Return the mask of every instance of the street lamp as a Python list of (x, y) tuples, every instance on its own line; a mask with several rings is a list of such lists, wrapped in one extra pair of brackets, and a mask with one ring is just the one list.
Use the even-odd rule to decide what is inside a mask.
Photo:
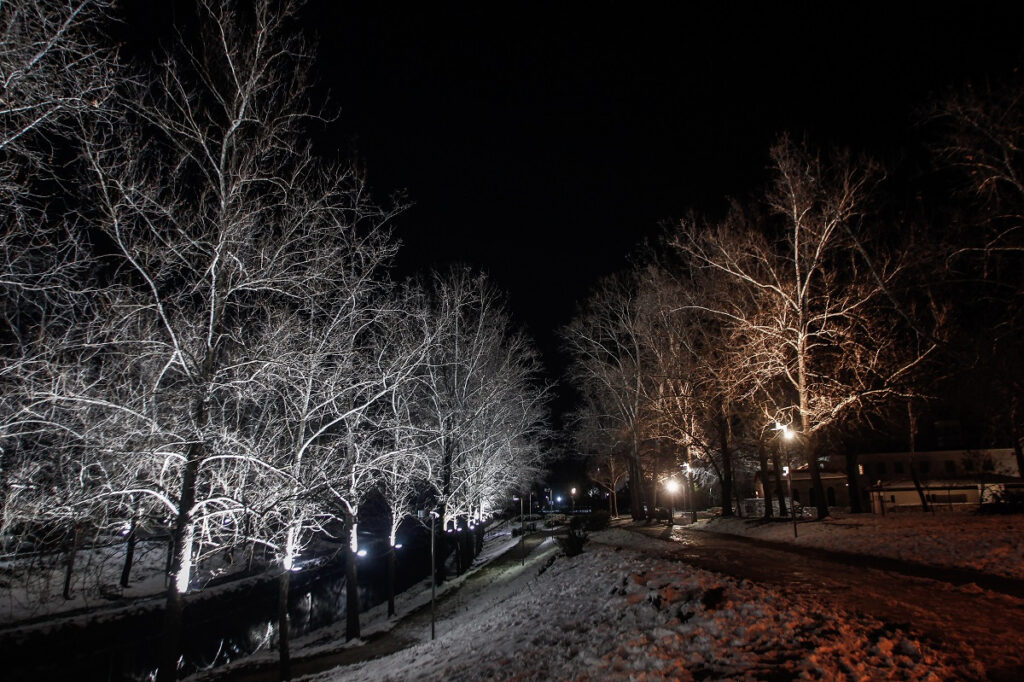
[(436, 540), (434, 523), (436, 518), (439, 518), (439, 514), (435, 511), (431, 510), (429, 513), (431, 522), (431, 615), (431, 640), (435, 640), (435, 624), (436, 618), (435, 613), (436, 581), (436, 565), (435, 544)]
[(577, 490), (575, 487), (571, 488), (571, 510), (574, 514), (575, 508), (575, 496), (577, 492)]
[[(788, 465), (783, 467), (784, 476), (786, 477), (788, 486), (790, 501), (790, 510), (793, 526), (794, 538), (798, 537), (797, 523), (795, 505), (792, 486), (792, 465), (790, 449), (785, 447), (785, 452)], [(781, 432), (785, 443), (786, 442), (792, 441), (795, 436), (795, 432), (785, 425), (776, 422), (775, 429)]]
[(525, 532), (526, 528), (525, 523), (525, 518), (523, 510), (523, 506), (524, 500), (522, 496), (517, 497), (513, 497), (513, 501), (520, 501), (521, 539), (521, 553), (522, 565), (525, 565)]
[(669, 526), (672, 526), (674, 522), (673, 515), (674, 517), (674, 495), (679, 489), (679, 483), (674, 479), (670, 479), (666, 482), (665, 487), (669, 494), (669, 515), (668, 522)]

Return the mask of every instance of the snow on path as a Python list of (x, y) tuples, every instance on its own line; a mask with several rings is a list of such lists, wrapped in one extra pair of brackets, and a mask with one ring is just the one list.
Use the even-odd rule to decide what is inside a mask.
[(794, 539), (791, 524), (781, 522), (762, 523), (760, 519), (719, 518), (701, 521), (684, 527), (690, 530), (702, 530), (746, 536), (769, 541), (793, 543), (810, 547), (893, 558), (938, 566), (962, 568), (1024, 580), (1024, 515), (980, 515), (969, 512), (938, 511), (934, 513), (905, 512), (885, 515), (836, 513), (822, 522), (801, 522), (798, 527), (798, 537)]
[(322, 680), (398, 680), (421, 679), (470, 680), (501, 679), (532, 680), (565, 679), (760, 679), (781, 674), (784, 678), (934, 680), (985, 677), (978, 662), (937, 651), (903, 632), (865, 616), (856, 616), (803, 600), (799, 604), (776, 591), (646, 554), (664, 548), (663, 542), (617, 529), (594, 534), (582, 556), (556, 559), (547, 569), (510, 572), (504, 581), (465, 605), (465, 610), (446, 623), (436, 642), (426, 642), (387, 657), (337, 669), (312, 679)]

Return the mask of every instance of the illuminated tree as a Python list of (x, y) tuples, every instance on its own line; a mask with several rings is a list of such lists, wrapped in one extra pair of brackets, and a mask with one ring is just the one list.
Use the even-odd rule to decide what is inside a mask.
[(731, 300), (701, 307), (722, 320), (729, 338), (739, 349), (745, 364), (739, 369), (770, 420), (793, 424), (814, 486), (819, 519), (829, 514), (821, 483), (816, 440), (822, 432), (871, 403), (893, 395), (901, 377), (934, 348), (892, 364), (881, 359), (902, 357), (886, 351), (896, 342), (885, 322), (891, 281), (899, 270), (899, 261), (878, 255), (868, 260), (864, 224), (867, 198), (878, 174), (874, 166), (839, 153), (828, 160), (785, 138), (772, 149), (774, 177), (767, 195), (770, 216), (762, 223), (736, 211), (721, 227), (686, 222), (671, 242), (688, 262), (730, 282)]

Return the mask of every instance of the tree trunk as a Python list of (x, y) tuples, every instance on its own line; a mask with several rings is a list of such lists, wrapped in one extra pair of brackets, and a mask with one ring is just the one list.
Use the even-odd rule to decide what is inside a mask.
[(916, 448), (916, 415), (913, 410), (912, 401), (908, 400), (907, 405), (908, 421), (909, 468), (914, 486), (922, 506), (922, 511), (929, 512), (929, 504), (925, 493), (922, 487), (918, 473), (915, 460)]
[(129, 587), (131, 568), (132, 570), (135, 549), (137, 536), (137, 508), (131, 520), (128, 534), (126, 540), (126, 553), (120, 579), (120, 585), (124, 588)]
[(772, 494), (770, 486), (770, 480), (768, 472), (768, 458), (765, 444), (762, 440), (758, 440), (757, 448), (759, 463), (759, 475), (762, 485), (764, 500), (764, 506), (763, 519), (771, 519), (774, 515)]
[(811, 475), (811, 479), (814, 492), (818, 521), (830, 516), (827, 501), (825, 497), (823, 483), (822, 485), (820, 470), (815, 450), (814, 439), (810, 437), (805, 438), (806, 456), (806, 461)]
[(864, 509), (861, 496), (859, 468), (856, 453), (852, 447), (848, 445), (846, 459), (846, 471), (849, 494), (850, 506), (851, 513), (864, 513)]
[(287, 680), (291, 678), (290, 659), (290, 630), (289, 599), (291, 570), (284, 566), (279, 581), (278, 608), (279, 662), (279, 674), (281, 680)]
[(629, 484), (631, 507), (631, 514), (634, 521), (642, 520), (646, 516), (644, 512), (644, 507), (642, 477), (642, 468), (639, 461), (639, 446), (636, 435), (634, 433), (632, 444), (632, 449), (630, 459), (628, 464), (629, 474)]
[(1018, 415), (1019, 413), (1018, 400), (1015, 396), (1011, 402), (1010, 421), (1010, 434), (1012, 439), (1014, 452), (1018, 469), (1018, 475), (1024, 478), (1024, 446), (1018, 424)]
[(1019, 473), (1020, 477), (1024, 477), (1024, 446), (1022, 446), (1022, 438), (1018, 433), (1014, 432), (1013, 437), (1013, 445)]
[(395, 607), (395, 591), (396, 569), (396, 551), (393, 545), (389, 548), (387, 559), (388, 583), (388, 617), (394, 616), (396, 612)]
[(719, 414), (719, 426), (720, 450), (722, 458), (721, 483), (722, 497), (722, 517), (730, 517), (734, 515), (732, 504), (733, 490), (733, 483), (732, 458), (730, 449), (728, 417), (724, 414)]
[[(816, 454), (815, 440), (811, 432), (808, 417), (810, 413), (809, 396), (807, 385), (807, 377), (808, 373), (806, 340), (802, 338), (798, 352), (798, 378), (799, 412), (800, 427), (799, 432), (805, 452), (805, 460), (809, 470), (818, 514), (818, 521), (828, 517), (829, 513), (820, 474), (820, 470)], [(806, 317), (805, 302), (802, 301), (798, 328), (803, 329), (804, 321)]]
[(67, 554), (65, 564), (65, 571), (62, 596), (66, 600), (71, 600), (71, 583), (74, 566), (80, 538), (80, 525), (76, 522), (72, 522), (70, 530), (70, 538), (67, 549)]
[(354, 550), (352, 538), (356, 536), (356, 528), (351, 517), (346, 516), (346, 524), (348, 533), (350, 537), (344, 544), (343, 556), (346, 569), (346, 641), (359, 638), (360, 630), (358, 583), (357, 556)]
[[(190, 444), (183, 478), (176, 522), (172, 535), (173, 550), (161, 642), (161, 653), (157, 681), (166, 682), (177, 679), (180, 635), (183, 618), (183, 606), (182, 593), (187, 590), (190, 570), (192, 545), (191, 512), (195, 502), (198, 471), (202, 456), (203, 446), (201, 442)], [(196, 421), (197, 425), (205, 422), (205, 409), (201, 409), (200, 414), (203, 418)]]
[(782, 467), (778, 448), (773, 448), (771, 455), (772, 463), (775, 475), (776, 496), (779, 501), (779, 506), (780, 516), (785, 517), (789, 511), (787, 510), (785, 490), (782, 480)]

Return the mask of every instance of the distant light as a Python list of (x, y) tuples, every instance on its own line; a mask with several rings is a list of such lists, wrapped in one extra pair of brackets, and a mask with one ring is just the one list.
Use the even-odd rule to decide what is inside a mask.
[(783, 476), (789, 476), (790, 470), (789, 466), (783, 466)]
[(400, 543), (398, 543), (394, 545), (395, 550), (396, 549), (400, 549), (404, 546)]
[(356, 552), (357, 556), (361, 557), (365, 557), (367, 553), (367, 550), (363, 549), (361, 549)]
[(562, 501), (562, 497), (559, 495), (557, 496), (556, 497), (556, 501), (559, 503), (563, 502)]
[(577, 489), (575, 487), (571, 489), (571, 494), (574, 495), (577, 493)]
[(679, 483), (674, 479), (669, 479), (666, 483), (665, 487), (669, 493), (674, 493), (678, 491), (679, 487)]

